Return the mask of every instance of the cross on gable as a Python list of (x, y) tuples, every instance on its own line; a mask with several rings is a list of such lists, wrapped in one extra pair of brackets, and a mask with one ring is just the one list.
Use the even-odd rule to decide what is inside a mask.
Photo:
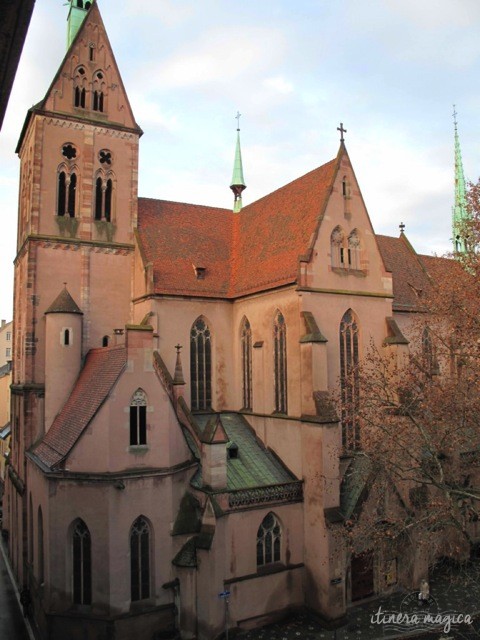
[(237, 116), (236, 114), (235, 119), (237, 119), (237, 131), (240, 131), (239, 121), (240, 121), (241, 114), (237, 111)]
[(344, 135), (342, 135), (348, 131), (343, 127), (343, 123), (340, 123), (340, 127), (337, 127), (337, 130), (340, 131), (341, 138), (340, 139), (341, 142), (344, 142)]

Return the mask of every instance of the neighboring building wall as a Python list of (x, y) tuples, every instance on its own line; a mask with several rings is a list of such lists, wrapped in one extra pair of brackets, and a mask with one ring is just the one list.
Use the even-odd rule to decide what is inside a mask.
[(3, 319), (1, 320), (0, 335), (0, 368), (8, 362), (11, 362), (13, 358), (13, 354), (12, 350), (13, 346), (13, 321), (7, 322)]

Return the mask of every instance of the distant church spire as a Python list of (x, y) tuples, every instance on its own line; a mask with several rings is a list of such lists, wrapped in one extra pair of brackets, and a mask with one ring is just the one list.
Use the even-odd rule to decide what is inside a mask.
[(237, 137), (233, 171), (232, 180), (230, 187), (234, 194), (234, 203), (233, 212), (239, 212), (242, 207), (242, 199), (241, 194), (246, 187), (243, 174), (242, 158), (241, 153), (239, 120), (241, 115), (238, 111), (236, 116), (237, 122)]
[(86, 15), (92, 4), (92, 2), (87, 0), (69, 0), (70, 7), (67, 22), (67, 50), (69, 49), (78, 31), (81, 26)]
[(455, 175), (455, 199), (452, 213), (453, 217), (452, 224), (454, 252), (459, 253), (464, 253), (466, 249), (465, 239), (462, 235), (463, 231), (462, 227), (468, 216), (466, 207), (465, 186), (465, 182), (463, 166), (456, 119), (457, 113), (454, 105), (453, 117), (454, 119)]

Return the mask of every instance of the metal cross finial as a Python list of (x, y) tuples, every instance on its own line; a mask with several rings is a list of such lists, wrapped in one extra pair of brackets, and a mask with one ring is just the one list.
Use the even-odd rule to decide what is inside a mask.
[(454, 120), (454, 124), (456, 130), (457, 127), (457, 121), (456, 116), (458, 115), (456, 111), (456, 106), (454, 103), (453, 108), (453, 115), (452, 113)]
[(340, 123), (340, 127), (337, 127), (337, 130), (340, 131), (341, 138), (340, 139), (341, 142), (344, 142), (344, 135), (342, 135), (348, 131), (343, 127), (343, 123)]
[(180, 351), (183, 347), (181, 346), (183, 345), (177, 344), (175, 347), (177, 351), (177, 354), (181, 352)]
[(237, 119), (237, 131), (240, 131), (240, 127), (239, 123), (241, 115), (240, 112), (237, 111), (237, 116), (236, 114), (235, 119)]
[(405, 225), (402, 221), (399, 226), (401, 234), (403, 234), (405, 229)]

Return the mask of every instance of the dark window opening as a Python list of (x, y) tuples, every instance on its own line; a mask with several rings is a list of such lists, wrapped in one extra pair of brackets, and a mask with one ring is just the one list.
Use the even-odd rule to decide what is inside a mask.
[(64, 332), (64, 338), (63, 343), (65, 346), (69, 346), (70, 344), (70, 331), (69, 329), (65, 329)]
[(102, 346), (104, 347), (108, 347), (109, 343), (109, 336), (104, 336), (102, 340)]
[(92, 45), (90, 45), (89, 50), (89, 59), (90, 61), (94, 61), (94, 46)]
[(138, 405), (136, 406), (130, 406), (130, 446), (141, 445), (146, 445), (146, 405)]
[(192, 410), (206, 410), (211, 409), (212, 401), (211, 376), (211, 334), (208, 326), (202, 318), (198, 318), (192, 327), (190, 341), (191, 397), (191, 404)]
[(105, 219), (110, 222), (111, 218), (112, 200), (113, 184), (111, 179), (108, 179), (107, 182), (105, 196)]
[(103, 112), (104, 104), (104, 99), (103, 92), (101, 91), (94, 91), (93, 94), (93, 109), (94, 111)]
[(287, 364), (286, 341), (286, 326), (284, 318), (282, 314), (278, 311), (274, 324), (274, 364), (275, 386), (275, 412), (287, 414)]
[(243, 408), (250, 410), (252, 409), (252, 334), (250, 324), (247, 318), (244, 318), (241, 337), (242, 363), (242, 384)]
[(58, 174), (58, 190), (57, 213), (58, 216), (64, 216), (66, 211), (66, 175), (63, 171)]
[(68, 189), (68, 213), (71, 217), (75, 217), (76, 195), (77, 178), (75, 173), (72, 173), (70, 177), (70, 181)]
[(102, 216), (102, 207), (103, 195), (102, 184), (102, 180), (99, 176), (96, 181), (95, 200), (95, 220), (101, 220)]
[(87, 527), (83, 521), (79, 521), (75, 527), (73, 533), (73, 602), (76, 604), (87, 605), (91, 604), (92, 598), (91, 575), (91, 539), (89, 531)]
[(359, 360), (359, 333), (358, 324), (352, 311), (348, 310), (343, 317), (340, 326), (340, 374), (342, 409), (342, 444), (348, 450), (354, 450), (360, 448), (360, 427), (357, 414), (360, 393), (358, 368)]
[(70, 144), (65, 144), (62, 148), (62, 155), (65, 157), (69, 160), (71, 160), (76, 157), (77, 153), (77, 152), (74, 146)]
[(144, 518), (140, 517), (133, 524), (130, 536), (131, 583), (131, 601), (137, 601), (150, 598), (150, 529), (148, 524)]

